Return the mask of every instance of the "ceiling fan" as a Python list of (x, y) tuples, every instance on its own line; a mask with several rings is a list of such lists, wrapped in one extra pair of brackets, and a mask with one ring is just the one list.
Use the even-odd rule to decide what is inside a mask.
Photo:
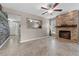
[(42, 6), (41, 9), (47, 10), (41, 14), (43, 15), (47, 13), (52, 14), (54, 10), (55, 11), (61, 12), (62, 10), (63, 9), (58, 9), (55, 7), (59, 5), (59, 3), (51, 4), (53, 3), (49, 4), (46, 6)]

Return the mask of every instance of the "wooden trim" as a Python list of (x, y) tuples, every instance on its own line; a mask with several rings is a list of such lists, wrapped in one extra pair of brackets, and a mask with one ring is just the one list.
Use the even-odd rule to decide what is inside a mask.
[(60, 28), (61, 27), (77, 27), (77, 25), (62, 25), (60, 26), (55, 26)]

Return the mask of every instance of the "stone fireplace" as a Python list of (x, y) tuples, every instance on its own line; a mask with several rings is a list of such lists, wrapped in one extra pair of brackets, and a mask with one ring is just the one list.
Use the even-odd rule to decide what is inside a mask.
[(65, 13), (62, 14), (57, 16), (56, 19), (56, 33), (57, 39), (63, 39), (70, 40), (74, 42), (78, 42), (79, 40), (79, 35), (78, 37), (79, 33), (79, 23), (78, 25), (79, 21), (79, 11), (78, 10), (75, 10)]

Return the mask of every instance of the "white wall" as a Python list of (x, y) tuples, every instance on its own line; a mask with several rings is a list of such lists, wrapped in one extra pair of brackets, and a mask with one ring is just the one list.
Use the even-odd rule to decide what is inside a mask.
[(27, 26), (26, 19), (27, 21), (26, 17), (23, 17), (21, 21), (21, 42), (32, 40), (42, 38), (40, 37), (44, 37), (48, 35), (47, 30), (47, 23), (46, 19), (35, 17), (37, 16), (31, 16), (30, 14), (31, 18), (34, 17), (32, 18), (37, 18), (38, 20), (42, 20), (43, 24), (42, 22), (42, 29), (29, 29)]

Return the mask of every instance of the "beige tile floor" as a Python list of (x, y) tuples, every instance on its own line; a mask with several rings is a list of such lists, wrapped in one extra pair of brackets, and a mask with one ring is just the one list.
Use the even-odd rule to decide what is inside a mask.
[(43, 55), (47, 55), (48, 48), (47, 45), (47, 39), (46, 38), (42, 39), (40, 39), (33, 41), (23, 43), (19, 43), (19, 39), (15, 36), (11, 36), (10, 39), (11, 40), (7, 40), (9, 41), (0, 49), (0, 55), (3, 56), (8, 56), (6, 55), (11, 56), (38, 56), (36, 55), (40, 56)]
[(48, 46), (49, 44), (48, 48), (49, 48), (48, 52), (49, 50), (48, 55), (51, 56), (79, 56), (79, 43), (75, 43), (68, 40), (62, 40), (54, 39), (50, 38), (49, 42)]
[(50, 37), (46, 38), (48, 37), (36, 40), (23, 43), (19, 43), (20, 40), (15, 36), (11, 36), (10, 39), (11, 40), (7, 40), (9, 41), (1, 48), (0, 49), (0, 56), (78, 56), (79, 54), (79, 44), (78, 43), (74, 43), (67, 40), (58, 40), (53, 37)]

